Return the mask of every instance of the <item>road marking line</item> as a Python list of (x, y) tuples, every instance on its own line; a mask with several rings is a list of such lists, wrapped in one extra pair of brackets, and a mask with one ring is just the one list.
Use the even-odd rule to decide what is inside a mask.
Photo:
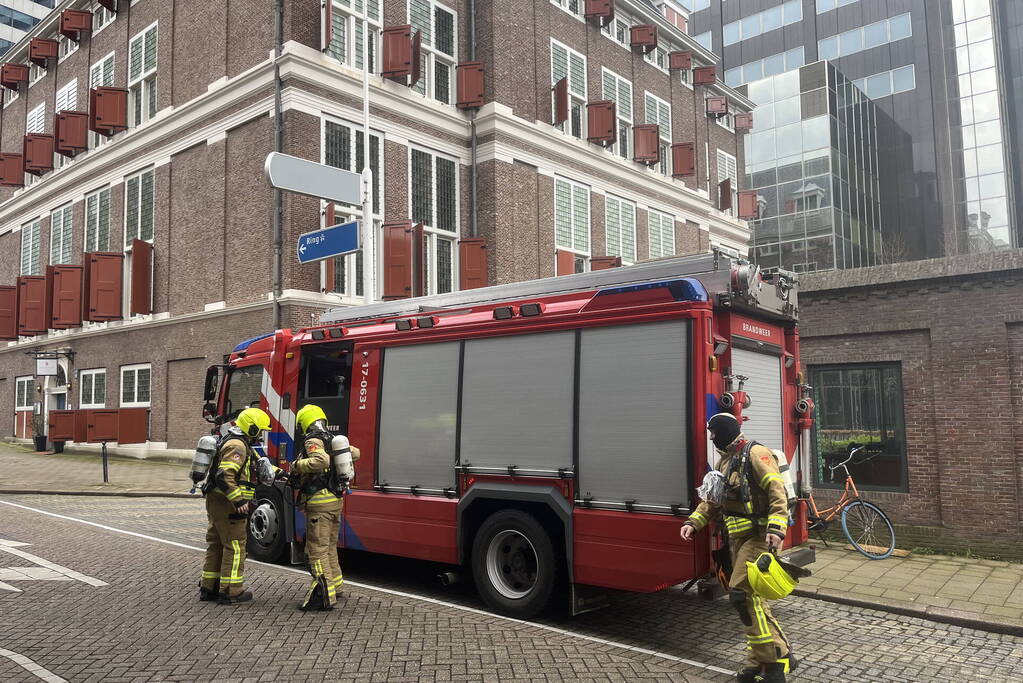
[(14, 592), (22, 592), (21, 590), (9, 584), (0, 581), (0, 590), (4, 590)]
[(30, 659), (12, 651), (0, 648), (0, 655), (12, 661), (37, 677), (49, 683), (68, 683), (66, 680), (35, 663)]
[(107, 583), (80, 573), (21, 550), (16, 549), (7, 545), (0, 544), (0, 551), (8, 553), (29, 561), (39, 566), (53, 571), (66, 577), (77, 580), (92, 586), (97, 587), (107, 586)]
[[(368, 584), (346, 580), (345, 584), (400, 597), (416, 600), (474, 614), (518, 624), (594, 643), (687, 665), (722, 674), (733, 675), (734, 671), (669, 654), (575, 632), (566, 629), (504, 616), (479, 609), (448, 602), (429, 597)], [(0, 504), (31, 511), (56, 518), (80, 523), (109, 531), (199, 552), (206, 552), (202, 548), (97, 523), (81, 519), (6, 501), (0, 499)], [(307, 576), (308, 572), (302, 569), (272, 564), (247, 558), (247, 562)]]

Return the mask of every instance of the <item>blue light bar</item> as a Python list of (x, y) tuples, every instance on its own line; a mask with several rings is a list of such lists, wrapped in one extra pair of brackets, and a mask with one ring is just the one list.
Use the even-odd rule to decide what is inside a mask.
[(251, 338), (240, 343), (233, 349), (233, 352), (240, 352), (245, 350), (253, 343), (260, 340), (268, 338), (273, 336), (273, 332)]
[(709, 301), (709, 295), (700, 281), (693, 278), (682, 278), (680, 279), (644, 283), (604, 289), (598, 291), (594, 298), (663, 288), (668, 290), (675, 301)]

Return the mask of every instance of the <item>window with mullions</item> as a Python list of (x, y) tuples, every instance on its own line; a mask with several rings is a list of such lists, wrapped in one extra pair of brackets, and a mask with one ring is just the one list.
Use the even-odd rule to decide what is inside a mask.
[(670, 149), (672, 137), (671, 122), (671, 108), (670, 104), (646, 91), (644, 111), (646, 124), (659, 124), (660, 158), (659, 169), (662, 175), (669, 175)]
[(21, 275), (42, 275), (41, 258), (41, 221), (37, 219), (22, 226), (21, 255)]
[(157, 113), (157, 87), (158, 25), (154, 24), (132, 38), (129, 45), (129, 103), (130, 125), (134, 127), (146, 122)]
[(614, 147), (619, 156), (629, 159), (632, 122), (632, 86), (631, 82), (604, 68), (602, 73), (603, 99), (615, 101), (618, 124), (617, 139)]
[(607, 256), (621, 256), (623, 263), (630, 264), (636, 261), (636, 206), (633, 202), (607, 195), (605, 201), (606, 249)]
[[(562, 178), (555, 178), (555, 204), (554, 208), (555, 226), (555, 248), (571, 251), (580, 256), (588, 256), (590, 252), (590, 187)], [(577, 263), (577, 273), (581, 271)]]
[(454, 74), (457, 50), (456, 31), (456, 16), (453, 11), (431, 0), (409, 0), (408, 7), (409, 21), (415, 31), (421, 31), (422, 46), (421, 77), (412, 89), (421, 94), (446, 104), (452, 104)]
[(868, 446), (847, 465), (858, 487), (906, 490), (906, 452), (900, 363), (895, 363), (829, 366), (811, 366), (809, 370), (816, 401), (814, 432), (814, 450), (816, 465), (816, 486), (844, 486), (841, 472), (836, 473), (835, 480), (831, 481), (829, 468), (846, 459), (850, 443)]
[(127, 178), (126, 186), (125, 247), (130, 246), (133, 239), (137, 239), (152, 242), (154, 238), (155, 192), (155, 172), (152, 168)]
[(71, 262), (72, 252), (72, 206), (68, 204), (51, 212), (50, 251), (50, 264), (65, 264)]
[(35, 396), (35, 384), (34, 377), (30, 376), (16, 378), (16, 398), (15, 411), (22, 411), (32, 410)]
[(108, 251), (110, 247), (110, 233), (109, 229), (110, 217), (110, 188), (105, 188), (86, 196), (85, 221), (85, 250), (90, 252), (97, 251)]
[(569, 118), (557, 128), (580, 139), (585, 136), (585, 112), (587, 92), (587, 68), (585, 56), (553, 40), (551, 40), (551, 82), (552, 86), (564, 78), (568, 77), (569, 105)]
[(149, 407), (151, 398), (151, 364), (139, 364), (121, 367), (121, 398), (120, 407)]
[(631, 22), (627, 17), (621, 16), (616, 16), (616, 18), (601, 29), (604, 34), (622, 46), (631, 49), (630, 43), (631, 39), (630, 31), (631, 29)]
[(584, 12), (585, 6), (584, 0), (550, 0), (551, 3), (561, 8), (570, 14), (577, 17), (582, 17)]
[[(331, 41), (327, 49), (327, 54), (335, 58), (340, 62), (361, 71), (364, 67), (363, 53), (365, 48), (364, 28), (365, 24), (363, 19), (364, 7), (363, 0), (334, 0), (331, 14), (332, 24), (332, 34)], [(378, 33), (381, 29), (380, 0), (370, 0), (365, 7), (368, 12), (368, 19), (371, 29), (369, 50), (370, 73), (376, 72), (378, 39)]]
[(649, 258), (658, 258), (675, 255), (675, 222), (673, 216), (650, 208), (647, 222), (648, 232)]
[(93, 409), (105, 407), (106, 389), (106, 369), (93, 369), (80, 371), (79, 376), (79, 386), (80, 390), (79, 403), (80, 408), (89, 408)]
[(423, 255), (424, 293), (429, 294), (451, 292), (454, 288), (454, 246), (457, 234), (458, 165), (456, 161), (413, 147), (410, 151), (410, 188), (411, 216), (413, 223), (422, 223), (424, 228)]
[(726, 212), (730, 215), (735, 215), (738, 186), (737, 185), (737, 173), (736, 158), (728, 153), (718, 149), (717, 152), (717, 171), (718, 185), (726, 179), (730, 180), (731, 192), (731, 208)]
[[(115, 61), (113, 51), (92, 65), (90, 69), (89, 88), (106, 87), (114, 86), (114, 69)], [(93, 149), (102, 145), (110, 139), (106, 136), (89, 130), (89, 148)]]

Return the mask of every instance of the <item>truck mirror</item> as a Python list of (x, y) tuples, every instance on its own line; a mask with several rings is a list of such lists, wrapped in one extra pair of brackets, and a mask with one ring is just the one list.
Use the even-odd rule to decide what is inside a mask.
[(202, 413), (203, 417), (206, 421), (211, 423), (216, 424), (216, 417), (217, 409), (215, 404), (211, 402), (207, 402), (203, 407)]
[(217, 366), (214, 365), (207, 368), (204, 389), (204, 401), (210, 402), (216, 398), (217, 390), (217, 381), (219, 377), (219, 370)]

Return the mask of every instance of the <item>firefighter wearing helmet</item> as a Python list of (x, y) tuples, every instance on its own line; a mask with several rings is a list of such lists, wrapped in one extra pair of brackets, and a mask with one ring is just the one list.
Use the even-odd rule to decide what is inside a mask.
[(329, 433), (326, 416), (320, 407), (310, 404), (300, 409), (295, 417), (302, 437), (302, 447), (297, 459), (292, 463), (291, 485), (299, 490), (299, 506), (306, 519), (305, 550), (312, 581), (304, 600), (298, 607), (302, 610), (331, 610), (336, 603), (338, 591), (343, 583), (337, 548), (342, 508), (342, 497), (354, 475), (351, 463), (359, 457), (358, 449), (350, 446), (346, 437)]
[(680, 530), (682, 539), (691, 540), (717, 512), (723, 514), (730, 550), (732, 569), (728, 580), (730, 601), (746, 628), (748, 648), (747, 665), (735, 675), (739, 683), (780, 683), (795, 663), (786, 637), (765, 600), (779, 598), (786, 594), (785, 573), (772, 554), (782, 546), (788, 524), (787, 492), (774, 455), (771, 450), (749, 440), (742, 434), (738, 420), (731, 414), (721, 413), (710, 418), (707, 428), (720, 456), (715, 472), (709, 473), (699, 492), (702, 501)]
[(261, 435), (271, 427), (269, 415), (258, 408), (246, 408), (240, 412), (217, 446), (207, 481), (203, 487), (208, 518), (207, 547), (200, 586), (200, 601), (216, 601), (221, 604), (233, 604), (252, 600), (252, 593), (243, 589), (247, 523), (255, 487), (254, 481), (260, 458), (253, 448), (259, 443)]

